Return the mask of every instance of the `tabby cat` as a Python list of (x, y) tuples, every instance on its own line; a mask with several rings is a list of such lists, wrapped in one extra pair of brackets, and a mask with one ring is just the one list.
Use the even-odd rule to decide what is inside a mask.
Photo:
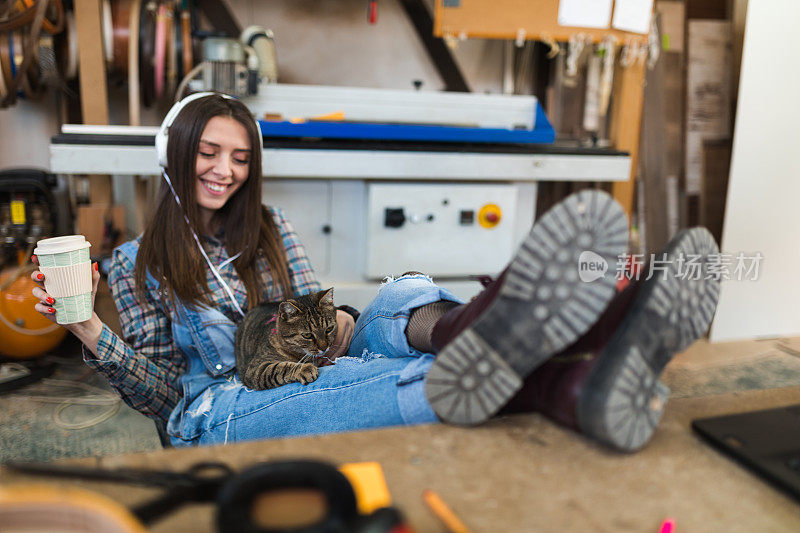
[(235, 359), (240, 378), (246, 387), (258, 390), (273, 388), (292, 382), (299, 382), (305, 385), (318, 379), (318, 364), (323, 361), (324, 355), (333, 344), (337, 332), (336, 311), (333, 301), (333, 288), (283, 301), (262, 304), (248, 311), (235, 333)]

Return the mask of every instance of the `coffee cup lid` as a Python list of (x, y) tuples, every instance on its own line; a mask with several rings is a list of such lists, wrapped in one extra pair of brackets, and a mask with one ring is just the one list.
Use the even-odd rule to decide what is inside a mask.
[(37, 242), (37, 246), (34, 250), (34, 255), (46, 255), (62, 253), (78, 250), (90, 247), (91, 245), (83, 235), (69, 235), (44, 239)]

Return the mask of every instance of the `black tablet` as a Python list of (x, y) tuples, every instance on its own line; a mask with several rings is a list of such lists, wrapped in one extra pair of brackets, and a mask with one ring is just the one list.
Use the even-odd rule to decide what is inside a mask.
[(800, 501), (800, 404), (779, 408), (694, 420), (691, 427), (713, 446), (755, 472), (760, 476), (786, 492), (796, 499)]

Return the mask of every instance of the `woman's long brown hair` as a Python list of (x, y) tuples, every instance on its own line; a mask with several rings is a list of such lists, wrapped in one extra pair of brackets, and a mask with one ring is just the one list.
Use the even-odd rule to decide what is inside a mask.
[(207, 278), (208, 268), (184, 218), (184, 213), (198, 236), (204, 232), (197, 201), (195, 168), (200, 139), (208, 121), (215, 116), (231, 117), (243, 125), (250, 140), (251, 150), (248, 179), (212, 218), (210, 226), (224, 229), (224, 243), (229, 255), (242, 252), (233, 264), (246, 289), (249, 309), (257, 305), (263, 282), (256, 268), (256, 261), (261, 251), (265, 254), (273, 282), (282, 289), (284, 297), (292, 297), (286, 255), (275, 221), (261, 203), (262, 193), (260, 134), (248, 109), (240, 102), (215, 94), (188, 102), (177, 116), (168, 131), (167, 172), (183, 207), (178, 205), (165, 181), (161, 185), (155, 210), (142, 236), (135, 266), (135, 281), (139, 298), (143, 298), (147, 271), (160, 283), (160, 289), (174, 304), (176, 299), (188, 305), (210, 305)]

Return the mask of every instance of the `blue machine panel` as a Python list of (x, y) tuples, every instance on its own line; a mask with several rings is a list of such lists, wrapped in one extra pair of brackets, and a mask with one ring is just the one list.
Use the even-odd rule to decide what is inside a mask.
[(477, 128), (422, 125), (390, 124), (312, 121), (301, 123), (293, 123), (286, 121), (259, 121), (263, 136), (268, 137), (281, 137), (382, 140), (440, 142), (552, 144), (555, 140), (555, 132), (541, 106), (537, 104), (537, 113), (534, 130), (514, 130), (495, 128)]

